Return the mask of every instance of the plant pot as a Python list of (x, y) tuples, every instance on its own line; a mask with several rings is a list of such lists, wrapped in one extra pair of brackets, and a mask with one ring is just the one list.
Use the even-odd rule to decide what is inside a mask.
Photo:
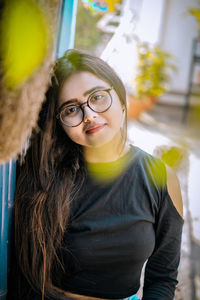
[(127, 114), (128, 118), (132, 119), (136, 119), (139, 118), (143, 111), (152, 109), (152, 108), (156, 102), (156, 97), (151, 96), (147, 96), (142, 99), (137, 99), (133, 97), (135, 96), (129, 95), (128, 96), (128, 103)]

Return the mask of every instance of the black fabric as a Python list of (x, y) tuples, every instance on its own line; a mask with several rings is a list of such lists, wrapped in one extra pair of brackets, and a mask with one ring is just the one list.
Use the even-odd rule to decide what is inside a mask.
[[(183, 222), (182, 218), (178, 213), (171, 200), (166, 187), (166, 169), (162, 162), (136, 147), (131, 146), (129, 153), (115, 164), (123, 163), (125, 167), (121, 169), (122, 173), (117, 178), (103, 183), (95, 180), (94, 174), (88, 174), (85, 182), (78, 195), (74, 195), (74, 199), (71, 203), (70, 217), (68, 229), (64, 237), (62, 248), (62, 258), (64, 262), (65, 270), (60, 287), (73, 293), (109, 299), (121, 299), (134, 294), (139, 290), (141, 271), (146, 260), (145, 277), (143, 295), (143, 300), (172, 300), (177, 282), (177, 272), (180, 256), (181, 235)], [(110, 168), (114, 168), (113, 163), (108, 163), (103, 165), (108, 173)], [(95, 164), (93, 170), (102, 170), (100, 164)], [(40, 298), (30, 298), (26, 300), (36, 300)]]
[[(93, 176), (88, 176), (87, 180), (76, 199), (72, 203), (70, 225), (65, 235), (64, 244), (68, 247), (67, 251), (63, 250), (64, 260), (68, 266), (68, 272), (63, 279), (62, 288), (78, 294), (115, 299), (124, 298), (136, 293), (140, 284), (141, 269), (145, 261), (149, 258), (146, 268), (146, 272), (143, 299), (173, 299), (174, 291), (177, 282), (176, 278), (180, 252), (181, 235), (183, 220), (176, 210), (168, 194), (166, 184), (166, 170), (164, 164), (159, 160), (135, 147), (132, 147), (128, 168), (113, 182), (101, 184), (94, 181)], [(109, 162), (106, 167), (109, 169)], [(98, 163), (96, 166), (98, 172)]]

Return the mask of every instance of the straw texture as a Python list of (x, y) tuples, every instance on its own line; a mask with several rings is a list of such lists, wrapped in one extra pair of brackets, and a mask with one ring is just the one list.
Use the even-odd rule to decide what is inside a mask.
[(5, 83), (5, 77), (2, 70), (2, 66), (0, 65), (1, 72), (0, 73), (0, 163), (6, 162), (11, 158), (15, 158), (23, 149), (26, 143), (27, 139), (31, 134), (32, 130), (36, 125), (40, 109), (45, 97), (45, 93), (50, 83), (50, 77), (53, 64), (55, 57), (55, 52), (57, 33), (56, 33), (60, 0), (37, 0), (38, 4), (43, 8), (49, 17), (52, 26), (53, 38), (49, 46), (45, 57), (41, 65), (36, 68), (28, 78), (23, 83), (12, 90), (7, 89)]

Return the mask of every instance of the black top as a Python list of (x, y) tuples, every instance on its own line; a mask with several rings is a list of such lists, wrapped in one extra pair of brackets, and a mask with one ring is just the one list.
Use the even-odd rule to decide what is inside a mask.
[[(136, 147), (131, 146), (131, 150), (122, 158), (113, 163), (99, 164), (89, 164), (89, 172), (81, 189), (72, 202), (68, 229), (64, 236), (62, 254), (66, 271), (62, 278), (61, 287), (65, 290), (78, 294), (111, 299), (121, 299), (134, 294), (139, 290), (141, 272), (144, 262), (148, 260), (146, 265), (143, 295), (143, 300), (168, 300), (173, 299), (175, 287), (177, 283), (177, 272), (180, 256), (181, 235), (183, 220), (175, 208), (167, 190), (166, 181), (166, 171), (165, 166), (162, 162)], [(111, 181), (108, 175), (106, 182), (101, 182), (102, 176), (96, 178), (95, 174), (115, 174)], [(29, 299), (38, 299), (34, 297)]]
[(97, 173), (101, 172), (108, 173), (110, 169), (118, 170), (120, 166), (128, 165), (121, 175), (113, 181), (108, 183), (100, 183), (95, 180), (94, 174), (88, 175), (85, 183), (71, 206), (71, 216), (68, 231), (65, 235), (63, 246), (67, 245), (68, 251), (63, 250), (64, 259), (66, 266), (70, 260), (70, 274), (63, 277), (62, 288), (78, 294), (112, 299), (125, 298), (137, 292), (139, 288), (141, 271), (144, 263), (148, 258), (146, 267), (143, 299), (173, 299), (174, 292), (177, 282), (176, 278), (180, 255), (181, 236), (183, 220), (172, 203), (166, 187), (166, 170), (164, 164), (159, 160), (137, 148), (132, 146), (128, 154), (115, 163), (93, 164), (88, 167)]

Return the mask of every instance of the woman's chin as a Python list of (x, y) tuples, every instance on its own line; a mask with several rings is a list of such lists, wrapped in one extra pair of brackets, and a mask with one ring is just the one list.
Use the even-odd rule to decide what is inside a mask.
[(115, 144), (114, 141), (116, 137), (116, 135), (115, 134), (107, 133), (107, 135), (99, 135), (94, 138), (88, 139), (84, 146), (90, 148), (99, 148), (108, 147), (108, 146), (113, 148)]

